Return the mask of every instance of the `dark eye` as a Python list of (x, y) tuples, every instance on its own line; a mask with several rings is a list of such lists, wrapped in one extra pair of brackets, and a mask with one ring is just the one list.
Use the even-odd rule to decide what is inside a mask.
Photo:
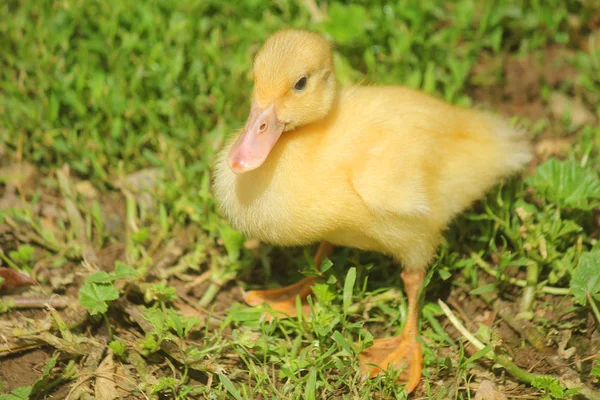
[(304, 76), (300, 78), (299, 78), (294, 85), (293, 88), (294, 91), (299, 92), (305, 89), (307, 82), (307, 78), (308, 77)]

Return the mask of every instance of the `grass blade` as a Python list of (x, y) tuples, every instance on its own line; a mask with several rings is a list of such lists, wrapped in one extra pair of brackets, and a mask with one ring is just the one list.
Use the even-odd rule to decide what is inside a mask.
[(353, 348), (339, 331), (335, 331), (332, 336), (332, 339), (345, 350), (350, 354), (348, 355), (352, 355), (356, 353)]
[(493, 349), (491, 344), (488, 344), (487, 346), (480, 350), (479, 350), (465, 361), (464, 365), (467, 365), (483, 357), (488, 355)]
[(344, 314), (347, 314), (348, 310), (352, 300), (352, 294), (354, 286), (356, 279), (356, 268), (352, 266), (349, 270), (346, 276), (343, 292), (343, 310)]
[(315, 368), (311, 368), (309, 374), (306, 389), (306, 395), (305, 399), (308, 400), (315, 400), (316, 398), (316, 383), (317, 375), (316, 370)]
[(218, 375), (220, 381), (230, 394), (237, 400), (242, 400), (241, 394), (239, 392), (234, 386), (232, 382), (224, 375), (219, 373)]

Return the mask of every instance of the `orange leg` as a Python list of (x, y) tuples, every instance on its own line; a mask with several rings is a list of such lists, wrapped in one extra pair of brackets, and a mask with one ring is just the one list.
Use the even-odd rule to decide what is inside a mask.
[[(245, 302), (252, 306), (256, 306), (268, 303), (270, 307), (283, 317), (287, 316), (292, 317), (296, 316), (296, 297), (299, 296), (302, 301), (302, 307), (303, 313), (310, 314), (310, 308), (304, 301), (311, 292), (311, 287), (315, 279), (314, 277), (307, 277), (294, 284), (276, 289), (264, 290), (254, 290), (247, 292), (244, 298)], [(330, 243), (324, 241), (320, 245), (314, 259), (318, 268), (324, 257), (330, 257), (333, 247)]]
[(363, 351), (360, 355), (361, 369), (366, 376), (373, 377), (381, 373), (391, 367), (398, 370), (403, 369), (399, 379), (406, 380), (406, 390), (410, 393), (416, 388), (420, 381), (422, 372), (422, 357), (420, 344), (416, 339), (418, 332), (418, 292), (423, 283), (425, 272), (421, 270), (403, 270), (402, 276), (408, 299), (408, 313), (406, 322), (402, 333), (395, 337), (375, 340), (373, 346)]

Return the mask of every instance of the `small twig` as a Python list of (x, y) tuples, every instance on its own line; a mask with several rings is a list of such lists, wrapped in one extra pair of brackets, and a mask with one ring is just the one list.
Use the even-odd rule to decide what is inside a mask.
[[(530, 384), (537, 378), (549, 378), (560, 382), (559, 378), (548, 375), (539, 375), (523, 370), (507, 358), (497, 354), (492, 350), (486, 354), (486, 356), (505, 368), (513, 376), (525, 383)], [(482, 342), (475, 338), (458, 319), (446, 304), (439, 298), (438, 303), (446, 316), (455, 328), (461, 332), (468, 341), (480, 350), (485, 347)], [(578, 388), (579, 390), (578, 394), (590, 400), (600, 400), (600, 394), (593, 390), (583, 384), (579, 385), (570, 383), (563, 384), (567, 389)]]
[(442, 309), (442, 310), (446, 316), (450, 321), (455, 328), (472, 344), (479, 350), (485, 349), (485, 345), (471, 334), (468, 330), (458, 319), (455, 315), (445, 303), (440, 299), (438, 299), (438, 303)]
[[(168, 271), (168, 268), (176, 264), (190, 249), (198, 240), (206, 240), (205, 234), (200, 233), (196, 227), (186, 227), (164, 246), (162, 246), (161, 250), (155, 254), (149, 250), (149, 254), (154, 261), (148, 269), (148, 275), (156, 274), (156, 270), (164, 271)], [(167, 272), (166, 276), (170, 276)], [(164, 277), (163, 273), (160, 275)]]
[(162, 270), (167, 268), (171, 266), (183, 255), (188, 243), (185, 243), (185, 247), (180, 245), (176, 238), (175, 241), (167, 244), (160, 253), (152, 257), (156, 260), (150, 267), (148, 272), (149, 274), (156, 270)]
[[(477, 265), (483, 270), (490, 275), (499, 280), (506, 281), (516, 286), (523, 287), (523, 288), (527, 287), (527, 281), (518, 279), (513, 277), (506, 277), (491, 268), (491, 266), (486, 262), (476, 253), (471, 253), (471, 257), (475, 259)], [(544, 293), (555, 295), (568, 295), (571, 291), (567, 288), (563, 288), (547, 286), (543, 286), (538, 289)]]
[(41, 308), (45, 308), (49, 305), (50, 307), (59, 309), (67, 307), (73, 300), (67, 297), (55, 295), (56, 296), (44, 297), (35, 297), (13, 296), (4, 296), (0, 298), (0, 302), (4, 303), (9, 309), (18, 309)]
[[(502, 366), (512, 375), (524, 382), (530, 384), (535, 378), (544, 376), (543, 375), (539, 375), (528, 372), (520, 368), (511, 361), (504, 357), (497, 354), (492, 350), (486, 354), (486, 356)], [(485, 345), (471, 334), (467, 329), (458, 319), (446, 304), (440, 299), (438, 299), (438, 303), (446, 316), (452, 324), (469, 342), (480, 350), (486, 347)]]
[(81, 377), (80, 378), (71, 389), (68, 393), (65, 399), (66, 400), (77, 399), (81, 398), (84, 393), (88, 393), (89, 395), (89, 388), (82, 388), (83, 385), (87, 382), (93, 378), (94, 377), (88, 374), (87, 376)]

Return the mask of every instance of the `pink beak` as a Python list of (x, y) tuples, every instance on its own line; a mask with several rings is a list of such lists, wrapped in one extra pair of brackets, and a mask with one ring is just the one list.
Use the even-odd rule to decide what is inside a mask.
[(239, 174), (253, 170), (261, 166), (264, 162), (272, 149), (284, 130), (284, 124), (279, 121), (276, 114), (274, 104), (272, 104), (262, 110), (253, 104), (248, 120), (244, 129), (230, 150), (228, 156), (228, 165), (234, 173)]

